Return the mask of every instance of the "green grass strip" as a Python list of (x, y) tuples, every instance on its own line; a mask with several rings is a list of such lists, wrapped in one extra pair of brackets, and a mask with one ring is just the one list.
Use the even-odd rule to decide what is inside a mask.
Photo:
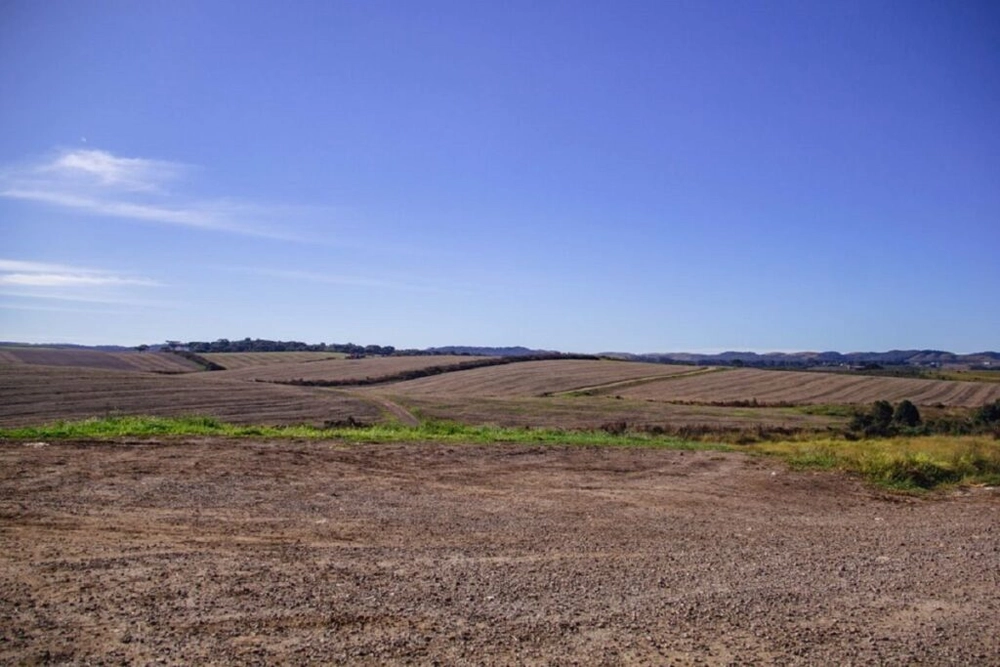
[(101, 439), (125, 437), (200, 436), (330, 439), (340, 439), (358, 442), (392, 442), (437, 441), (461, 443), (528, 443), (607, 446), (658, 447), (691, 450), (729, 450), (729, 445), (698, 442), (673, 437), (639, 433), (612, 434), (601, 431), (581, 431), (535, 428), (515, 428), (491, 426), (469, 426), (447, 421), (429, 421), (414, 427), (395, 424), (325, 428), (305, 425), (285, 426), (241, 425), (223, 422), (211, 417), (198, 416), (186, 417), (115, 416), (74, 421), (62, 421), (40, 426), (0, 429), (0, 438), (26, 440), (66, 439)]
[(869, 439), (854, 441), (830, 439), (759, 443), (748, 447), (749, 451), (779, 457), (787, 461), (792, 468), (839, 470), (857, 474), (873, 484), (894, 491), (914, 492), (958, 486), (987, 485), (1000, 485), (1000, 441), (988, 436), (955, 436), (933, 435), (929, 436)]

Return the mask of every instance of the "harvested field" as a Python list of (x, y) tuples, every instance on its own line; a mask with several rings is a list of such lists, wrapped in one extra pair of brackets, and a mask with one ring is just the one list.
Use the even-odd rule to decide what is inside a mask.
[(391, 391), (396, 394), (417, 396), (442, 395), (469, 397), (517, 397), (536, 396), (601, 387), (611, 384), (643, 379), (676, 375), (698, 371), (697, 367), (605, 360), (546, 360), (516, 363), (503, 366), (480, 368), (393, 384)]
[[(224, 376), (233, 379), (278, 382), (287, 382), (295, 380), (316, 381), (337, 381), (364, 380), (368, 378), (379, 378), (415, 370), (438, 366), (447, 366), (479, 360), (485, 357), (451, 355), (429, 356), (374, 357), (359, 359), (336, 359), (279, 363), (246, 367), (236, 370), (219, 372)], [(205, 355), (213, 360), (222, 355)]]
[(981, 490), (934, 500), (886, 498), (841, 475), (789, 472), (776, 462), (733, 454), (652, 450), (422, 444), (355, 446), (334, 442), (173, 441), (0, 444), (0, 662), (7, 664), (228, 664), (754, 664), (827, 665), (996, 664), (1000, 643), (996, 628), (1000, 582), (1000, 496)]
[(659, 401), (677, 401), (701, 403), (719, 403), (756, 400), (763, 404), (867, 404), (879, 400), (897, 401), (908, 399), (918, 405), (938, 405), (961, 407), (975, 407), (1000, 399), (1000, 385), (986, 383), (862, 376), (807, 372), (775, 371), (752, 369), (735, 369), (625, 387), (616, 392), (626, 398)]
[(44, 366), (0, 365), (0, 425), (9, 426), (35, 424), (57, 420), (76, 419), (114, 414), (187, 415), (208, 415), (238, 423), (265, 423), (269, 424), (308, 423), (322, 424), (326, 420), (343, 420), (349, 417), (364, 421), (375, 421), (381, 418), (382, 410), (375, 402), (329, 390), (224, 380), (221, 372), (178, 375), (159, 375), (144, 373)]
[(342, 359), (346, 356), (342, 353), (328, 352), (305, 352), (274, 352), (228, 353), (204, 353), (199, 355), (219, 365), (228, 370), (237, 370), (254, 367), (279, 364), (320, 361), (325, 360)]
[(108, 352), (95, 350), (29, 347), (0, 347), (0, 365), (11, 364), (41, 365), (105, 369), (110, 370), (155, 372), (162, 373), (183, 373), (203, 370), (198, 364), (173, 354), (156, 352)]
[(846, 424), (846, 418), (804, 414), (793, 408), (740, 408), (697, 405), (680, 405), (658, 402), (613, 399), (604, 397), (542, 398), (470, 398), (438, 396), (412, 396), (392, 395), (391, 399), (426, 418), (452, 420), (471, 425), (492, 424), (500, 426), (575, 429), (595, 429), (619, 422), (626, 422), (628, 426), (641, 428), (710, 427), (715, 431), (763, 428), (780, 428), (814, 430), (842, 427)]

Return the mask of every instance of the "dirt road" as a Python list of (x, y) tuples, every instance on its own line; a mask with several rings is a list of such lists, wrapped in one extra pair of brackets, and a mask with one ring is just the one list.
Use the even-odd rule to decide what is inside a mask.
[(985, 489), (934, 500), (892, 499), (836, 475), (788, 473), (776, 462), (729, 454), (613, 449), (201, 441), (41, 444), (0, 443), (0, 663), (210, 663), (573, 664), (1000, 664), (1000, 495)]

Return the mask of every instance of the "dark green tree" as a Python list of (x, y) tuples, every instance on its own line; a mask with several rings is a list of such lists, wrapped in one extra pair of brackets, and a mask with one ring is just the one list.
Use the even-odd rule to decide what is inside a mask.
[(897, 405), (892, 418), (893, 423), (905, 427), (912, 428), (918, 426), (921, 422), (921, 417), (918, 408), (910, 401), (905, 399)]
[(992, 403), (984, 405), (977, 409), (973, 418), (976, 423), (987, 425), (1000, 424), (1000, 398)]
[(880, 400), (873, 404), (871, 413), (873, 422), (875, 426), (883, 429), (887, 428), (892, 421), (894, 413), (893, 407), (888, 401)]

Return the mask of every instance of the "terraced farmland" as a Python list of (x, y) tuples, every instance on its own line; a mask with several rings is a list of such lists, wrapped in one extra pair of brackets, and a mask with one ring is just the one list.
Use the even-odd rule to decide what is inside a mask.
[(378, 421), (383, 412), (376, 402), (330, 390), (226, 380), (220, 373), (199, 373), (180, 375), (167, 375), (95, 369), (0, 364), (0, 424), (7, 426), (34, 424), (65, 419), (76, 419), (114, 414), (189, 415), (209, 415), (237, 423), (322, 423), (328, 420), (344, 420), (350, 417), (364, 421)]
[[(234, 370), (220, 371), (215, 374), (232, 379), (277, 382), (288, 382), (296, 380), (313, 381), (335, 381), (362, 380), (369, 378), (379, 378), (431, 367), (455, 365), (488, 358), (456, 355), (375, 357), (359, 359), (330, 359), (310, 361), (298, 361), (292, 360), (282, 363), (270, 363), (248, 366)], [(205, 355), (214, 361), (227, 355)], [(224, 360), (216, 363), (225, 364)]]
[(126, 351), (120, 352), (109, 352), (86, 349), (39, 348), (19, 347), (0, 347), (0, 364), (27, 365), (37, 365), (92, 368), (127, 371), (138, 371), (162, 373), (185, 373), (203, 370), (199, 365), (179, 356), (167, 353)]
[(502, 366), (479, 368), (392, 384), (391, 392), (407, 395), (443, 395), (489, 397), (511, 397), (542, 396), (564, 392), (586, 390), (596, 390), (615, 384), (692, 373), (702, 370), (697, 367), (654, 364), (607, 360), (546, 360), (515, 363)]
[(838, 374), (747, 369), (734, 369), (724, 371), (653, 382), (623, 388), (617, 393), (626, 398), (668, 402), (721, 403), (755, 400), (762, 404), (865, 404), (880, 400), (897, 401), (908, 399), (918, 405), (939, 405), (961, 407), (976, 407), (1000, 398), (1000, 385), (987, 383), (845, 375)]

